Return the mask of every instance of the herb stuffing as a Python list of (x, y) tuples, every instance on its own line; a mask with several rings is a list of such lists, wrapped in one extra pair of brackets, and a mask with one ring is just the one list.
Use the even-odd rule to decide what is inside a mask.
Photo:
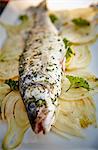
[(91, 25), (90, 24), (90, 22), (82, 18), (76, 18), (71, 21), (76, 25), (82, 27)]
[(56, 23), (54, 22), (58, 20), (58, 17), (56, 15), (52, 14), (49, 15), (51, 21), (53, 22), (51, 23)]
[(17, 81), (15, 81), (11, 79), (7, 80), (4, 82), (9, 85), (12, 91), (13, 90), (18, 90), (19, 88), (19, 82)]
[(45, 100), (41, 99), (37, 101), (36, 104), (37, 107), (42, 107), (40, 106), (46, 105), (46, 104)]
[(87, 89), (89, 92), (90, 88), (90, 87), (87, 81), (81, 77), (71, 76), (72, 75), (67, 75), (66, 77), (70, 82), (71, 84), (68, 90), (67, 91), (71, 88), (80, 88), (81, 87)]
[(65, 45), (65, 47), (67, 50), (65, 57), (66, 57), (66, 62), (68, 62), (70, 58), (74, 55), (75, 55), (75, 54), (72, 49), (71, 47), (72, 43), (65, 38), (64, 37), (63, 41)]
[(28, 16), (26, 15), (21, 15), (20, 14), (19, 19), (23, 22), (28, 20)]

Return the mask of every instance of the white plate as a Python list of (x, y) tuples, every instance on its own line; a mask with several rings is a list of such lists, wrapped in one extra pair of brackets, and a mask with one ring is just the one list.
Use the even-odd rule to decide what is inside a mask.
[[(86, 137), (85, 139), (81, 139), (77, 138), (74, 137), (69, 140), (64, 139), (52, 133), (47, 134), (49, 135), (41, 136), (43, 137), (33, 135), (33, 133), (31, 129), (29, 129), (27, 133), (25, 135), (23, 142), (19, 148), (16, 149), (19, 150), (51, 150), (49, 149), (54, 150), (98, 150), (98, 129), (96, 129), (92, 127), (91, 127), (86, 130)], [(1, 21), (11, 24), (15, 24), (17, 21), (17, 19), (22, 10), (33, 4), (34, 4), (34, 0), (29, 0), (24, 2), (24, 0), (16, 0), (18, 1), (13, 1), (9, 3), (5, 10), (0, 18)], [(64, 0), (62, 0), (62, 4), (60, 1), (54, 0), (53, 3), (55, 3), (54, 8), (54, 9), (58, 8), (56, 6), (59, 2), (59, 6), (61, 5), (68, 8), (83, 7), (83, 6), (85, 7), (89, 4), (93, 2), (98, 2), (98, 0), (76, 0), (70, 0), (68, 1), (66, 0), (66, 5), (64, 6)], [(98, 39), (97, 41), (91, 48), (92, 56), (92, 60), (90, 66), (90, 70), (98, 76)], [(6, 133), (7, 125), (1, 122), (0, 125), (0, 146), (5, 133)], [(5, 29), (0, 29), (0, 47), (4, 42), (6, 38), (6, 32), (3, 30)], [(98, 118), (98, 96), (97, 94), (94, 98), (96, 103), (97, 109), (97, 120)]]

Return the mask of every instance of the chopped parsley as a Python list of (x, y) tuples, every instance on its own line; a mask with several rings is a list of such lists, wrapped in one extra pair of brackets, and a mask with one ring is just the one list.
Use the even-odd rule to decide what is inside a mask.
[(90, 24), (90, 22), (85, 19), (81, 18), (76, 18), (71, 21), (76, 25), (82, 27), (91, 25)]
[(21, 15), (20, 14), (19, 19), (23, 22), (28, 20), (28, 16), (26, 15)]
[(65, 57), (66, 57), (66, 62), (70, 61), (68, 60), (73, 56), (71, 55), (75, 55), (75, 54), (72, 49), (71, 47), (72, 43), (65, 38), (64, 37), (63, 41), (65, 45), (65, 47), (67, 50)]
[(64, 37), (63, 41), (65, 45), (65, 48), (67, 48), (73, 44), (70, 42), (70, 41), (65, 38)]
[(76, 55), (75, 54), (72, 50), (71, 47), (68, 47), (67, 51), (65, 57), (66, 55), (66, 61), (68, 61), (70, 59), (72, 55)]
[(58, 17), (56, 15), (52, 14), (49, 15), (51, 21), (53, 22), (51, 23), (56, 23), (54, 22), (58, 20)]
[(67, 91), (71, 88), (80, 88), (81, 87), (87, 89), (89, 92), (90, 88), (90, 87), (88, 83), (84, 78), (80, 77), (73, 76), (69, 75), (66, 75), (66, 78), (69, 80), (71, 84), (68, 90)]
[(15, 81), (11, 79), (7, 80), (4, 82), (9, 85), (12, 91), (13, 90), (18, 90), (19, 88), (19, 82), (17, 81)]

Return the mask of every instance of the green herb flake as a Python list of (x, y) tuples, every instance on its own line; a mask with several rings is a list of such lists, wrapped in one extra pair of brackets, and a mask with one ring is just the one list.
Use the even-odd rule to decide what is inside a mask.
[(76, 25), (82, 27), (91, 25), (90, 24), (90, 22), (82, 18), (76, 18), (71, 21)]
[(49, 15), (51, 21), (53, 22), (51, 23), (55, 23), (58, 19), (58, 17), (56, 15), (52, 14)]
[(36, 102), (36, 106), (39, 107), (46, 105), (46, 104), (45, 100), (41, 99), (40, 99)]
[(15, 81), (11, 79), (7, 80), (4, 82), (9, 85), (12, 91), (13, 90), (18, 90), (19, 88), (19, 82), (17, 81)]
[(65, 47), (67, 50), (65, 57), (66, 57), (66, 62), (69, 61), (69, 60), (73, 54), (74, 56), (75, 54), (72, 49), (71, 47), (72, 43), (65, 38), (64, 37), (63, 41), (65, 45)]
[(66, 56), (65, 54), (66, 58), (66, 61), (70, 59), (72, 55), (76, 55), (75, 54), (70, 47), (67, 49)]
[(65, 48), (67, 48), (73, 44), (70, 42), (70, 41), (65, 38), (64, 37), (63, 41), (65, 45)]
[(28, 20), (28, 16), (26, 15), (21, 15), (20, 14), (19, 19), (23, 22)]
[(72, 75), (67, 75), (66, 77), (70, 82), (71, 83), (70, 87), (67, 91), (71, 88), (80, 88), (81, 87), (87, 89), (89, 92), (90, 88), (90, 87), (87, 81), (81, 77), (71, 76)]

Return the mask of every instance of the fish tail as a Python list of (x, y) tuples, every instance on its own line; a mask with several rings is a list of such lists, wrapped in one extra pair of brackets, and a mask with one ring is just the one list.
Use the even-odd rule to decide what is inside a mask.
[(38, 8), (46, 11), (47, 9), (47, 5), (46, 0), (44, 0), (36, 7)]
[(47, 9), (47, 5), (46, 0), (43, 0), (39, 5), (35, 7), (36, 6), (32, 6), (28, 8), (26, 12), (31, 15), (35, 16), (35, 14), (39, 13), (40, 15), (41, 12), (45, 12), (49, 9)]

